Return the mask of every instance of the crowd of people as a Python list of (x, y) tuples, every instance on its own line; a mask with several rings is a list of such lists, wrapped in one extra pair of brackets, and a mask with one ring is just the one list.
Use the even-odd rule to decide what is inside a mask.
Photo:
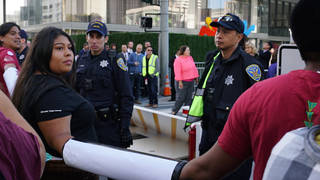
[[(77, 152), (81, 153), (74, 144), (78, 141), (84, 142), (81, 146), (85, 150), (91, 142), (122, 148), (129, 148), (133, 142), (129, 127), (134, 103), (140, 104), (142, 85), (146, 88), (149, 101), (147, 107), (158, 108), (158, 83), (160, 71), (159, 57), (154, 52), (150, 42), (134, 45), (133, 41), (121, 45), (121, 52), (117, 53), (115, 44), (107, 45), (109, 40), (107, 26), (98, 19), (89, 23), (86, 33), (86, 42), (76, 58), (75, 47), (70, 36), (61, 29), (53, 27), (46, 27), (37, 34), (28, 48), (28, 35), (15, 23), (5, 23), (0, 26), (0, 149), (0, 179), (40, 179), (45, 163), (45, 152), (57, 157), (69, 159)], [(317, 8), (318, 2), (310, 0), (300, 0), (294, 9), (290, 19), (290, 26), (293, 38), (306, 65), (304, 70), (298, 70), (275, 78), (277, 53), (270, 41), (265, 43), (259, 53), (250, 41), (242, 45), (245, 28), (241, 19), (230, 12), (210, 24), (218, 29), (215, 38), (216, 50), (207, 53), (204, 73), (200, 77), (191, 54), (191, 48), (183, 44), (170, 60), (171, 78), (173, 92), (170, 101), (175, 101), (171, 114), (176, 115), (182, 105), (190, 105), (190, 111), (196, 107), (197, 111), (189, 113), (187, 120), (201, 120), (202, 134), (199, 150), (201, 156), (187, 163), (182, 163), (175, 169), (173, 179), (249, 179), (252, 173), (254, 179), (283, 177), (282, 179), (293, 177), (316, 177), (318, 160), (310, 157), (305, 163), (300, 159), (300, 167), (314, 160), (312, 168), (307, 171), (299, 170), (299, 176), (286, 175), (271, 166), (282, 166), (280, 161), (275, 161), (276, 153), (271, 154), (272, 149), (286, 133), (305, 126), (309, 128), (314, 124), (319, 124), (318, 118), (320, 109), (317, 105), (319, 101), (320, 59), (320, 51), (317, 45), (316, 28), (306, 35), (304, 27), (305, 23), (312, 23), (320, 18)], [(69, 153), (64, 153), (66, 143)], [(270, 154), (274, 160), (268, 161)], [(264, 173), (267, 165), (268, 171)]]

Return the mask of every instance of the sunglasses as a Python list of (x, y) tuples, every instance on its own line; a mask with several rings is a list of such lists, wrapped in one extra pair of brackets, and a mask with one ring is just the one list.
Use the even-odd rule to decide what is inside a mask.
[(154, 51), (152, 50), (146, 50), (149, 51)]

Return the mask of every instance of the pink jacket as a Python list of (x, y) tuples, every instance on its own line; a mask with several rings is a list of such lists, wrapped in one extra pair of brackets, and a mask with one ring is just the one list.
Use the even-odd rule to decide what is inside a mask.
[(174, 66), (175, 80), (179, 81), (180, 80), (190, 80), (199, 77), (198, 71), (196, 67), (193, 59), (192, 56), (186, 56), (188, 57), (182, 56), (180, 56), (176, 58), (174, 62)]

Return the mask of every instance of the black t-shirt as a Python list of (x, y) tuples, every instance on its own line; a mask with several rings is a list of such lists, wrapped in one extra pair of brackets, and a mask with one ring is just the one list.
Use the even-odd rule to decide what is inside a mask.
[(149, 70), (148, 72), (149, 66), (149, 61), (151, 56), (148, 58), (146, 55), (146, 76), (149, 77)]
[[(96, 118), (95, 110), (91, 104), (72, 89), (66, 86), (61, 82), (57, 79), (49, 76), (50, 77), (46, 77), (46, 83), (61, 83), (61, 86), (54, 88), (48, 90), (41, 95), (35, 104), (31, 108), (32, 115), (33, 119), (28, 119), (31, 124), (35, 125), (39, 122), (43, 121), (47, 121), (71, 115), (71, 135), (75, 137), (78, 140), (88, 142), (97, 142), (97, 138), (96, 133), (94, 127), (94, 122)], [(47, 152), (51, 154), (56, 156), (60, 156), (56, 151), (49, 147), (44, 138), (39, 128), (38, 127), (34, 127), (40, 135), (46, 147)], [(38, 74), (35, 78), (41, 79), (43, 76)]]

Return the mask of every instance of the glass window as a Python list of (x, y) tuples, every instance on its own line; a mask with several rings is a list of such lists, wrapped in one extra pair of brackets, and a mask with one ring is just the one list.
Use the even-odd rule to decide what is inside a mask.
[[(100, 19), (109, 24), (117, 24), (135, 26), (140, 26), (140, 18), (143, 16), (149, 16), (153, 18), (153, 26), (160, 26), (160, 6), (156, 4), (160, 1), (158, 0), (153, 0), (154, 4), (148, 4), (141, 0), (11, 0), (6, 2), (6, 20), (15, 22), (23, 27), (33, 25), (45, 23), (70, 22), (81, 22), (86, 23), (96, 19)], [(295, 4), (299, 0), (169, 0), (169, 28), (177, 28), (200, 29), (205, 23), (206, 17), (217, 18), (229, 12), (237, 15), (242, 19), (247, 21), (249, 25), (256, 24), (256, 33), (266, 33), (277, 36), (288, 36), (288, 18)]]

